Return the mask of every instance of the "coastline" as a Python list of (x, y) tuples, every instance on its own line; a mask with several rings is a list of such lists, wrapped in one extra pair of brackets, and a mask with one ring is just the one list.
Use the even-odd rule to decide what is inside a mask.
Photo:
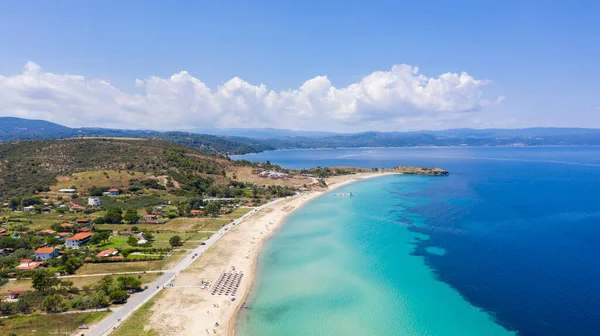
[[(288, 216), (311, 200), (337, 188), (354, 182), (370, 178), (394, 174), (390, 172), (370, 172), (350, 175), (337, 176), (327, 179), (328, 190), (309, 191), (297, 196), (285, 199), (264, 209), (252, 217), (236, 226), (178, 277), (174, 281), (173, 287), (167, 288), (163, 296), (155, 302), (146, 330), (152, 329), (163, 335), (197, 335), (201, 334), (220, 335), (234, 335), (238, 313), (250, 294), (254, 281), (258, 257), (264, 243), (278, 229)], [(236, 301), (231, 301), (229, 296), (219, 296), (211, 295), (209, 290), (200, 288), (201, 281), (214, 281), (222, 272), (231, 270), (232, 265), (238, 271), (243, 272), (244, 278), (236, 294)], [(215, 326), (215, 321), (219, 321), (219, 327)]]
[[(246, 290), (236, 306), (227, 323), (227, 329), (226, 336), (234, 336), (236, 323), (241, 309), (248, 299), (254, 285), (256, 274), (256, 270), (258, 262), (258, 258), (263, 249), (264, 243), (281, 227), (287, 216), (299, 209), (308, 202), (338, 188), (361, 180), (388, 175), (397, 173), (383, 172), (378, 172), (376, 173), (362, 173), (351, 175), (330, 178), (331, 182), (328, 185), (328, 189), (323, 191), (311, 191), (306, 199), (302, 200), (301, 204), (293, 209), (284, 217), (276, 225), (269, 235), (266, 236), (261, 239), (259, 248), (255, 252), (251, 258), (251, 273), (248, 285), (248, 289)], [(350, 179), (346, 177), (355, 177)]]

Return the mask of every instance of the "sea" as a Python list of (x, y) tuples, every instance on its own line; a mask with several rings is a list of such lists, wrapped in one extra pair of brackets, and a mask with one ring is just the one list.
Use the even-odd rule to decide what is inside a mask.
[[(273, 151), (236, 157), (256, 161), (269, 161), (287, 168), (306, 168), (320, 166), (350, 166), (372, 168), (412, 165), (443, 168), (451, 173), (445, 177), (396, 175), (379, 177), (355, 182), (318, 197), (292, 214), (264, 246), (259, 258), (254, 286), (237, 320), (235, 336), (304, 335), (446, 335), (598, 336), (600, 330), (600, 147), (573, 147), (467, 148), (374, 148)], [(334, 194), (351, 192), (354, 197), (342, 197)]]

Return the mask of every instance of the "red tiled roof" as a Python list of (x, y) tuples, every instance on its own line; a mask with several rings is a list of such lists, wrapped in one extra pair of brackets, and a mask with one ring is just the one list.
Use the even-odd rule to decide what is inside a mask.
[(109, 192), (118, 192), (119, 190), (120, 189), (112, 188), (107, 191)]
[(97, 257), (107, 257), (112, 256), (112, 255), (114, 252), (118, 252), (118, 250), (114, 248), (109, 248), (111, 249), (104, 250), (97, 254)]
[(62, 232), (58, 234), (60, 237), (64, 237), (70, 235), (70, 233), (66, 232)]
[(55, 232), (57, 231), (47, 229), (45, 230), (40, 231), (40, 233), (51, 234), (57, 233)]
[(44, 248), (40, 248), (36, 249), (35, 254), (50, 254), (52, 253), (57, 249), (53, 248), (48, 247)]
[(23, 290), (19, 291), (12, 291), (6, 294), (11, 295), (21, 295), (26, 293), (28, 291), (24, 291)]
[(85, 227), (78, 229), (78, 232), (87, 232), (91, 231), (86, 227)]
[(71, 241), (76, 241), (83, 240), (92, 236), (92, 234), (88, 232), (81, 232), (76, 234), (72, 237), (67, 238), (66, 240)]
[(90, 219), (86, 218), (79, 218), (75, 221), (78, 223), (86, 223), (90, 221)]
[(71, 227), (75, 226), (74, 225), (70, 223), (62, 223), (60, 226), (64, 228)]

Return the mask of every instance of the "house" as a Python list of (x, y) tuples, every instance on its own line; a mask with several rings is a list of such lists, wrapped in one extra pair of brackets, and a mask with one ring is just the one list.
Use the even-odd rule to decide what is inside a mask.
[(11, 254), (14, 250), (11, 248), (0, 248), (0, 256), (8, 255)]
[(6, 295), (10, 298), (9, 299), (15, 300), (18, 299), (19, 296), (24, 294), (28, 291), (11, 291), (11, 292), (4, 294)]
[(88, 232), (81, 232), (76, 234), (72, 237), (67, 238), (65, 243), (66, 247), (79, 247), (86, 244), (91, 240), (92, 234)]
[(75, 194), (77, 190), (75, 189), (60, 189), (59, 188), (58, 193), (67, 194)]
[(71, 233), (67, 232), (62, 232), (58, 234), (58, 238), (60, 239), (63, 239), (71, 235)]
[(10, 204), (8, 203), (3, 203), (3, 207), (9, 207)]
[(112, 188), (108, 190), (108, 195), (111, 196), (118, 196), (120, 192), (119, 193), (119, 189), (113, 188)]
[(52, 259), (58, 255), (59, 253), (57, 249), (49, 247), (44, 247), (46, 248), (38, 248), (35, 252), (34, 257), (43, 260), (47, 260)]
[(48, 229), (44, 230), (41, 230), (39, 233), (43, 235), (53, 235), (57, 232), (56, 231)]
[(143, 219), (146, 221), (154, 221), (157, 217), (157, 215), (151, 214), (147, 214), (143, 216)]
[(74, 224), (68, 223), (63, 223), (59, 226), (62, 228), (67, 229), (73, 228)]
[(191, 216), (197, 216), (202, 212), (199, 210), (191, 210), (190, 213)]
[(76, 218), (76, 223), (79, 224), (86, 224), (90, 223), (91, 220), (87, 218), (78, 218), (77, 220)]
[(259, 174), (260, 177), (262, 177), (275, 179), (287, 177), (290, 175), (284, 173), (280, 173), (273, 171), (264, 171)]
[(118, 234), (121, 236), (128, 237), (132, 235), (132, 232), (126, 231), (120, 231)]
[(86, 227), (81, 227), (83, 228), (78, 229), (78, 232), (90, 232), (90, 229)]
[(43, 262), (39, 262), (33, 261), (30, 259), (22, 259), (20, 263), (16, 268), (20, 270), (31, 270), (36, 268), (45, 263)]
[(24, 207), (23, 206), (23, 210), (26, 211), (34, 211), (35, 209), (36, 208), (32, 205)]
[(71, 206), (70, 210), (73, 211), (79, 212), (80, 211), (84, 211), (85, 209), (86, 208), (78, 204), (73, 204), (75, 205)]
[(88, 205), (91, 206), (100, 206), (102, 205), (100, 199), (98, 198), (88, 198)]
[(97, 257), (102, 258), (110, 257), (115, 256), (119, 254), (119, 252), (118, 250), (114, 248), (112, 248), (102, 251), (96, 255)]

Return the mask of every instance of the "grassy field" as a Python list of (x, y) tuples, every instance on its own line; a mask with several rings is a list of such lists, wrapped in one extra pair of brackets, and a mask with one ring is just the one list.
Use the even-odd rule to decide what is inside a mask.
[(148, 261), (122, 262), (108, 263), (85, 263), (76, 273), (77, 275), (92, 274), (114, 273), (119, 272), (140, 272), (152, 270), (164, 270), (168, 269), (174, 265), (188, 253), (184, 251), (175, 251), (166, 260)]
[(134, 179), (143, 180), (153, 176), (139, 172), (125, 171), (104, 170), (102, 171), (89, 171), (77, 173), (67, 176), (57, 177), (58, 182), (55, 186), (51, 186), (51, 191), (57, 191), (60, 189), (67, 189), (75, 186), (79, 193), (83, 194), (87, 194), (90, 188), (94, 186), (99, 187), (105, 187), (124, 188), (129, 186), (129, 180)]
[(25, 316), (16, 316), (0, 319), (0, 334), (5, 335), (14, 334), (20, 336), (38, 336), (57, 335), (58, 324), (60, 324), (61, 335), (74, 333), (81, 324), (91, 324), (99, 321), (107, 315), (107, 312), (92, 312), (90, 313), (81, 313), (50, 315), (39, 315), (37, 314)]
[(160, 299), (164, 291), (158, 294), (153, 298), (149, 301), (143, 305), (137, 310), (120, 326), (115, 331), (110, 334), (116, 336), (159, 336), (158, 332), (151, 330), (146, 330), (147, 325), (152, 313), (151, 309), (152, 309), (155, 300)]
[(103, 245), (99, 245), (95, 247), (104, 249), (108, 249), (113, 248), (122, 249), (127, 247), (131, 247), (127, 244), (127, 241), (128, 237), (120, 236), (111, 236), (109, 240)]
[(217, 218), (175, 218), (164, 224), (161, 227), (163, 231), (175, 231), (179, 232), (192, 231), (216, 231), (222, 227), (222, 225), (229, 223), (231, 221), (229, 219)]
[(254, 208), (248, 207), (241, 207), (233, 210), (232, 213), (221, 216), (225, 218), (235, 219), (239, 218), (247, 213), (253, 209)]
[[(17, 280), (15, 281), (10, 281), (6, 284), (0, 287), (0, 294), (19, 290), (33, 290), (31, 286), (31, 280)], [(80, 289), (84, 286), (92, 286), (99, 282), (102, 276), (96, 276), (92, 277), (70, 278), (65, 278), (61, 280), (69, 281), (73, 282), (74, 286)], [(144, 274), (139, 274), (133, 275), (137, 278), (141, 280), (143, 284), (149, 283), (157, 279), (161, 275), (158, 273), (148, 273)], [(112, 277), (117, 278), (118, 274)]]

